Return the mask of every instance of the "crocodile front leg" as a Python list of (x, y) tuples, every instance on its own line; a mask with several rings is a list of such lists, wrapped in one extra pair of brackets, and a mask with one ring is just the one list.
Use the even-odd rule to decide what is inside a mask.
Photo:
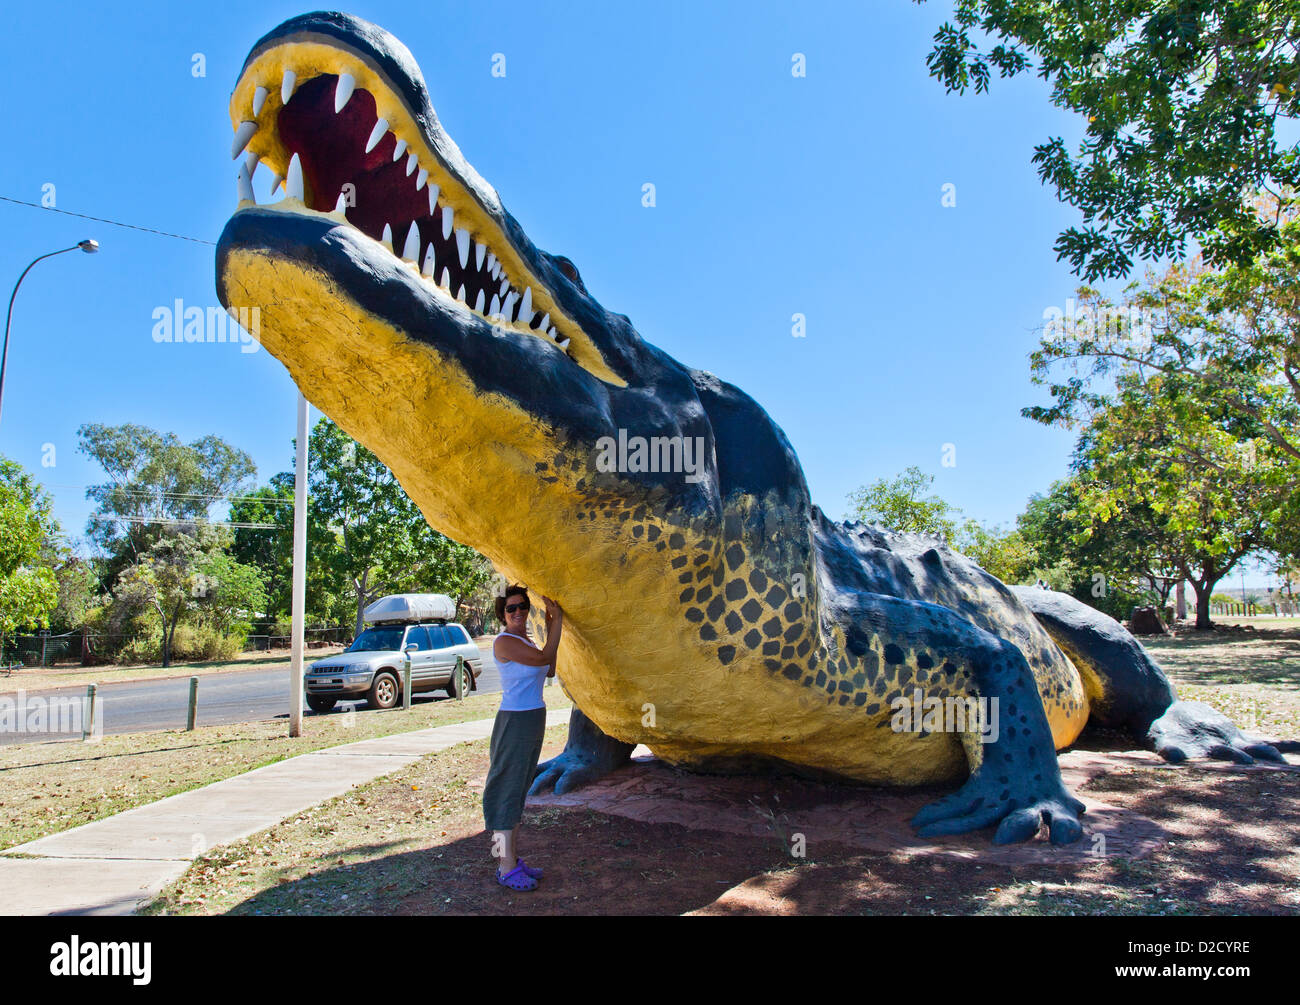
[(555, 794), (563, 794), (598, 779), (627, 762), (635, 745), (609, 738), (575, 706), (572, 708), (566, 747), (562, 753), (538, 766), (529, 793), (536, 794), (552, 783)]

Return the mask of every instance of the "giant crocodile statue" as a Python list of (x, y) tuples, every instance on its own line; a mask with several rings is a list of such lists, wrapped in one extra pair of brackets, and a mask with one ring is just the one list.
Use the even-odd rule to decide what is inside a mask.
[[(1055, 755), (1092, 722), (1125, 729), (1173, 762), (1192, 756), (1281, 760), (1277, 747), (1249, 738), (1207, 706), (1179, 702), (1167, 677), (1118, 623), (1060, 592), (1008, 587), (941, 542), (828, 519), (811, 501), (800, 465), (784, 434), (752, 398), (710, 373), (689, 368), (642, 339), (626, 316), (608, 312), (590, 295), (572, 261), (537, 249), (439, 124), (417, 64), (399, 40), (372, 24), (341, 13), (311, 13), (284, 22), (252, 46), (230, 100), (239, 205), (218, 242), (216, 289), (226, 308), (259, 307), (259, 338), (313, 403), (387, 463), (433, 527), (489, 557), (503, 574), (561, 602), (566, 620), (557, 666), (574, 706), (566, 751), (540, 767), (535, 784), (563, 791), (610, 772), (641, 742), (671, 764), (716, 771), (782, 770), (891, 786), (961, 783), (912, 821), (925, 836), (996, 827), (995, 842), (1028, 839), (1046, 823), (1052, 843), (1078, 839), (1083, 805), (1063, 787)], [(916, 697), (930, 710), (972, 698), (996, 702), (997, 724), (922, 716), (900, 729), (900, 703)], [(250, 180), (260, 166), (286, 187), (282, 201), (258, 206)]]

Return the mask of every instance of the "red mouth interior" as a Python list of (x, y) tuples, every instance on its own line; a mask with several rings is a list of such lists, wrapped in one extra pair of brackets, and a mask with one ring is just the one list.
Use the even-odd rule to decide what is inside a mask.
[[(448, 289), (454, 294), (463, 284), (466, 304), (473, 306), (482, 290), (486, 305), (495, 294), (503, 298), (509, 288), (504, 275), (493, 280), (485, 256), (483, 268), (478, 267), (472, 242), (465, 266), (460, 263), (455, 231), (443, 238), (443, 204), (430, 214), (427, 186), (416, 191), (418, 169), (407, 175), (408, 152), (393, 161), (396, 139), (390, 130), (366, 153), (365, 145), (378, 119), (374, 96), (359, 87), (339, 113), (334, 110), (337, 76), (324, 74), (301, 84), (278, 114), (277, 129), (290, 157), (298, 153), (310, 209), (325, 212), (333, 210), (346, 183), (354, 186), (345, 214), (347, 221), (377, 241), (382, 239), (385, 224), (391, 227), (393, 246), (400, 255), (412, 226), (419, 228), (419, 266), (424, 264), (428, 248), (432, 245), (436, 262), (432, 279), (441, 280), (444, 268), (448, 271)], [(517, 297), (508, 320), (516, 320), (520, 309)], [(542, 317), (534, 316), (530, 326), (538, 329)]]

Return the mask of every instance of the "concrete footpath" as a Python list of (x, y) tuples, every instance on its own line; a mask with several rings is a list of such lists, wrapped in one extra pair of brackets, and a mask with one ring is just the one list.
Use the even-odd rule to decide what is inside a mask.
[[(162, 888), (185, 872), (191, 862), (215, 846), (241, 839), (372, 779), (397, 771), (423, 755), (491, 736), (492, 718), (349, 743), (304, 754), (0, 852), (0, 915), (128, 915), (154, 898)], [(569, 721), (569, 708), (549, 711), (548, 727)]]

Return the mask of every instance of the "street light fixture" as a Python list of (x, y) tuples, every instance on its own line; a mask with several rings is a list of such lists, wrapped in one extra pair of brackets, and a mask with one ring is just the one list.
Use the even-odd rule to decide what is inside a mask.
[(71, 247), (62, 249), (39, 256), (30, 263), (20, 276), (14, 288), (9, 304), (3, 346), (0, 352), (0, 409), (2, 409), (4, 385), (4, 378), (7, 361), (7, 352), (14, 300), (21, 284), (28, 272), (41, 260), (75, 250), (80, 250), (88, 254), (92, 254), (98, 251), (99, 245), (95, 239), (85, 239)]

